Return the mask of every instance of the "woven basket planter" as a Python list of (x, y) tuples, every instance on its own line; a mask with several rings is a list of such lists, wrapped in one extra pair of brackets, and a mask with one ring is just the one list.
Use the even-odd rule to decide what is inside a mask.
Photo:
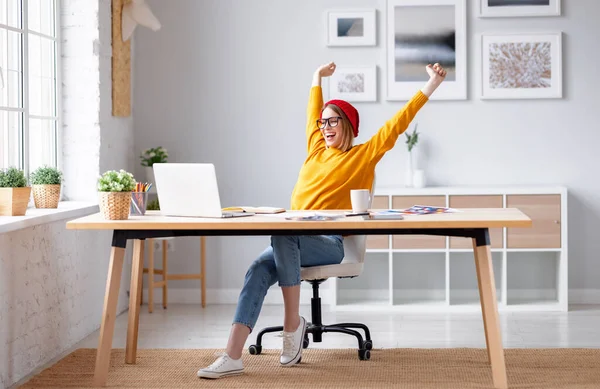
[(24, 216), (26, 212), (31, 192), (31, 187), (20, 187), (18, 188), (0, 188), (0, 216)]
[(60, 184), (50, 185), (49, 183), (45, 185), (33, 185), (32, 188), (34, 203), (36, 208), (57, 208), (59, 203), (61, 186)]
[(131, 199), (131, 192), (99, 192), (99, 203), (100, 211), (104, 218), (110, 220), (125, 220), (129, 218)]

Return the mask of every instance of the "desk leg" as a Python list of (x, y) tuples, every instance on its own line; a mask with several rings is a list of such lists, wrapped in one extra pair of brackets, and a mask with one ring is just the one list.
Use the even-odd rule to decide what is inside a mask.
[[(150, 249), (148, 259), (148, 278), (147, 276), (148, 282), (148, 312), (153, 314), (153, 309), (154, 299), (153, 301), (154, 285), (154, 239), (150, 239), (151, 244), (150, 245)], [(163, 246), (166, 244), (164, 240), (162, 242)]]
[(126, 357), (125, 362), (128, 364), (135, 364), (136, 360), (138, 333), (139, 318), (140, 308), (141, 290), (140, 286), (142, 282), (144, 254), (144, 240), (135, 240), (132, 261), (132, 269), (130, 285), (130, 296), (128, 318), (128, 324), (126, 348)]
[(163, 240), (162, 251), (162, 278), (163, 284), (162, 288), (163, 304), (163, 309), (167, 309), (168, 293), (168, 266), (167, 262), (168, 258), (167, 252), (168, 244)]
[(507, 389), (507, 379), (503, 346), (498, 312), (496, 291), (489, 237), (489, 233), (487, 229), (482, 232), (482, 237), (473, 239), (475, 263), (476, 267), (484, 327), (489, 361), (491, 364), (494, 387), (500, 389)]
[(110, 357), (116, 314), (120, 283), (122, 272), (125, 247), (125, 242), (121, 242), (123, 247), (116, 247), (113, 242), (110, 259), (108, 276), (106, 286), (102, 320), (101, 324), (97, 354), (94, 377), (94, 386), (105, 386), (109, 369)]
[(206, 305), (206, 287), (205, 280), (206, 268), (205, 264), (206, 252), (206, 240), (203, 235), (200, 240), (201, 250), (201, 264), (200, 268), (201, 268), (200, 272), (201, 290), (201, 305), (203, 309)]

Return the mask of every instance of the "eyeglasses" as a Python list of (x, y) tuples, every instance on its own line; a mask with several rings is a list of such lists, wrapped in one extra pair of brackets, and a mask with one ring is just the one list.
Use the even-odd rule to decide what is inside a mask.
[(326, 127), (327, 123), (331, 127), (336, 127), (342, 117), (332, 117), (328, 118), (325, 118), (319, 119), (318, 118), (316, 122), (318, 127), (322, 129)]

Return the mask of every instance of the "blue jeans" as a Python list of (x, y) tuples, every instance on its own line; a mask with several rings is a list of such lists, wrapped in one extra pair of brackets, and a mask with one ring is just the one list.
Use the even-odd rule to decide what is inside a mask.
[(342, 236), (336, 235), (332, 236), (322, 235), (318, 236), (271, 236), (271, 244), (251, 265), (246, 274), (244, 284), (239, 297), (233, 323), (245, 325), (252, 331), (255, 325), (262, 307), (263, 302), (269, 288), (277, 282), (280, 287), (295, 286), (301, 284), (301, 267), (329, 265), (341, 263), (344, 256), (343, 240)]

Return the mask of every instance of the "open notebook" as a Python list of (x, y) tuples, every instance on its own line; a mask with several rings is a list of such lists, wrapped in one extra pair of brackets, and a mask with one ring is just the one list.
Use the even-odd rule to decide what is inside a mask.
[(275, 207), (262, 206), (258, 207), (252, 206), (235, 206), (221, 209), (224, 211), (233, 212), (249, 212), (257, 214), (272, 214), (281, 213), (287, 211), (283, 208)]

